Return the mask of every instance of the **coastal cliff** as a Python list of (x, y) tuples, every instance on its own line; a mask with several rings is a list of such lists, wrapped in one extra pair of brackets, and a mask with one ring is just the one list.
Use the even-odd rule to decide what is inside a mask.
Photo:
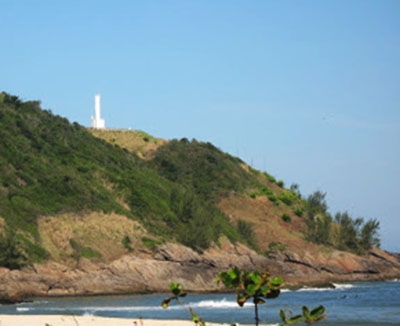
[(181, 282), (188, 291), (218, 291), (219, 287), (214, 281), (218, 272), (226, 270), (233, 266), (250, 270), (259, 269), (267, 269), (273, 275), (283, 276), (287, 287), (309, 286), (313, 285), (326, 286), (334, 282), (374, 281), (400, 278), (400, 260), (398, 256), (378, 249), (373, 249), (365, 256), (360, 256), (335, 250), (328, 254), (322, 254), (315, 256), (308, 252), (271, 252), (268, 257), (262, 256), (242, 245), (234, 245), (226, 243), (223, 248), (211, 248), (200, 255), (189, 248), (176, 244), (159, 245), (153, 252), (146, 251), (136, 254), (129, 254), (109, 263), (95, 263), (83, 257), (75, 268), (54, 262), (48, 262), (44, 264), (36, 264), (22, 270), (11, 270), (0, 267), (0, 297), (9, 302), (16, 302), (36, 296), (62, 296), (159, 292), (168, 291), (170, 282)]

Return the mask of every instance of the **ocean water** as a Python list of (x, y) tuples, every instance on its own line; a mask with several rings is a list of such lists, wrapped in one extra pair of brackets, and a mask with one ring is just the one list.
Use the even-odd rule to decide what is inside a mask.
[[(253, 304), (246, 304), (242, 309), (237, 305), (233, 293), (214, 293), (202, 294), (190, 293), (183, 300), (187, 306), (183, 307), (175, 303), (165, 310), (161, 306), (161, 301), (169, 295), (165, 294), (125, 295), (54, 298), (37, 298), (30, 302), (11, 305), (0, 305), (0, 314), (57, 314), (88, 315), (138, 319), (139, 317), (158, 319), (191, 319), (187, 310), (189, 306), (201, 317), (206, 321), (224, 323), (235, 323), (254, 325), (254, 308)], [(329, 317), (316, 325), (400, 325), (400, 283), (397, 279), (393, 281), (337, 284), (335, 289), (321, 288), (306, 288), (295, 291), (283, 290), (279, 297), (259, 306), (260, 318), (263, 325), (272, 325), (280, 322), (279, 315), (279, 309), (285, 309), (295, 314), (300, 313), (303, 305), (313, 308), (321, 304), (325, 306)]]

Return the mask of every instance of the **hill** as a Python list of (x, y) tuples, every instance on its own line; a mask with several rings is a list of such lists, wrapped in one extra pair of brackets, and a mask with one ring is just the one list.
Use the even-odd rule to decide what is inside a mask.
[[(362, 279), (391, 277), (399, 272), (398, 258), (374, 248), (376, 224), (352, 219), (344, 213), (333, 219), (327, 211), (323, 193), (318, 193), (304, 199), (294, 186), (287, 190), (283, 183), (267, 173), (254, 170), (239, 159), (221, 151), (212, 144), (186, 139), (168, 141), (155, 138), (141, 131), (87, 129), (42, 109), (38, 101), (24, 101), (6, 93), (0, 93), (0, 267), (0, 296), (49, 295), (96, 293), (113, 293), (164, 289), (171, 277), (183, 280), (193, 289), (214, 289), (210, 283), (216, 271), (234, 265), (250, 268), (265, 268), (286, 275), (289, 283), (304, 282), (310, 277), (312, 282), (351, 279), (357, 274)], [(341, 248), (364, 256), (345, 253), (334, 248)]]
[[(231, 186), (250, 182), (253, 176), (232, 163), (231, 158), (208, 144), (197, 143), (190, 146), (200, 157), (204, 151), (208, 160), (219, 163), (210, 167), (210, 171), (220, 165), (224, 170), (225, 176), (217, 179), (200, 181), (203, 175), (196, 175), (194, 185), (189, 184), (192, 180), (173, 180), (172, 169), (166, 159), (159, 159), (159, 155), (149, 164), (137, 155), (137, 148), (132, 152), (95, 137), (84, 128), (75, 123), (71, 124), (65, 119), (40, 109), (40, 103), (34, 101), (22, 102), (17, 97), (2, 93), (0, 99), (0, 134), (1, 138), (0, 157), (1, 186), (0, 201), (1, 208), (0, 216), (4, 219), (7, 231), (17, 235), (22, 247), (31, 262), (38, 262), (50, 257), (41, 240), (38, 227), (42, 218), (50, 216), (56, 218), (61, 215), (85, 215), (91, 212), (115, 213), (140, 222), (154, 238), (155, 242), (175, 239), (198, 250), (205, 249), (222, 234), (233, 240), (240, 240), (241, 236), (229, 223), (226, 218), (212, 202), (217, 194), (214, 190), (210, 198), (205, 198), (204, 194), (212, 181), (217, 191), (230, 190)], [(138, 133), (133, 131), (131, 138), (137, 137)], [(225, 184), (216, 185), (219, 180), (224, 180)], [(201, 185), (202, 189), (193, 190)], [(212, 173), (217, 176), (217, 170)]]

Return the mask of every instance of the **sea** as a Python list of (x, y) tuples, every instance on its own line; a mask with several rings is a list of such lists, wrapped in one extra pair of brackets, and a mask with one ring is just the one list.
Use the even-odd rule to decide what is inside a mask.
[[(229, 324), (234, 323), (242, 325), (254, 325), (254, 305), (250, 303), (241, 308), (236, 303), (234, 293), (190, 293), (182, 299), (183, 305), (172, 302), (169, 308), (165, 309), (161, 307), (161, 303), (169, 294), (150, 294), (89, 296), (54, 298), (36, 298), (29, 302), (7, 305), (0, 305), (0, 314), (33, 314), (37, 315), (58, 314), (100, 316), (135, 319), (141, 318), (190, 320), (189, 308), (194, 310), (204, 321)], [(315, 325), (400, 325), (400, 280), (382, 282), (370, 282), (335, 284), (335, 288), (304, 288), (297, 290), (283, 290), (278, 298), (269, 300), (264, 304), (259, 306), (260, 325), (275, 325), (280, 322), (279, 313), (280, 309), (296, 314), (300, 313), (303, 304), (311, 309), (319, 305), (324, 305), (329, 316), (325, 320)]]

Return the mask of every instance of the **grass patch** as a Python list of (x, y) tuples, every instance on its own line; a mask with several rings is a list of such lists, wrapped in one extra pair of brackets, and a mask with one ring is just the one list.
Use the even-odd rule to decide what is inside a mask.
[(270, 242), (268, 246), (269, 250), (272, 251), (277, 251), (281, 252), (285, 251), (288, 247), (287, 245), (280, 242)]
[(142, 243), (145, 247), (150, 249), (152, 250), (157, 246), (162, 244), (162, 242), (158, 240), (152, 239), (147, 237), (143, 237), (142, 239)]
[(92, 248), (81, 245), (80, 243), (73, 239), (70, 239), (70, 246), (72, 247), (73, 251), (73, 258), (78, 261), (81, 258), (85, 258), (95, 260), (99, 260), (103, 257), (102, 256), (97, 250), (92, 249)]

